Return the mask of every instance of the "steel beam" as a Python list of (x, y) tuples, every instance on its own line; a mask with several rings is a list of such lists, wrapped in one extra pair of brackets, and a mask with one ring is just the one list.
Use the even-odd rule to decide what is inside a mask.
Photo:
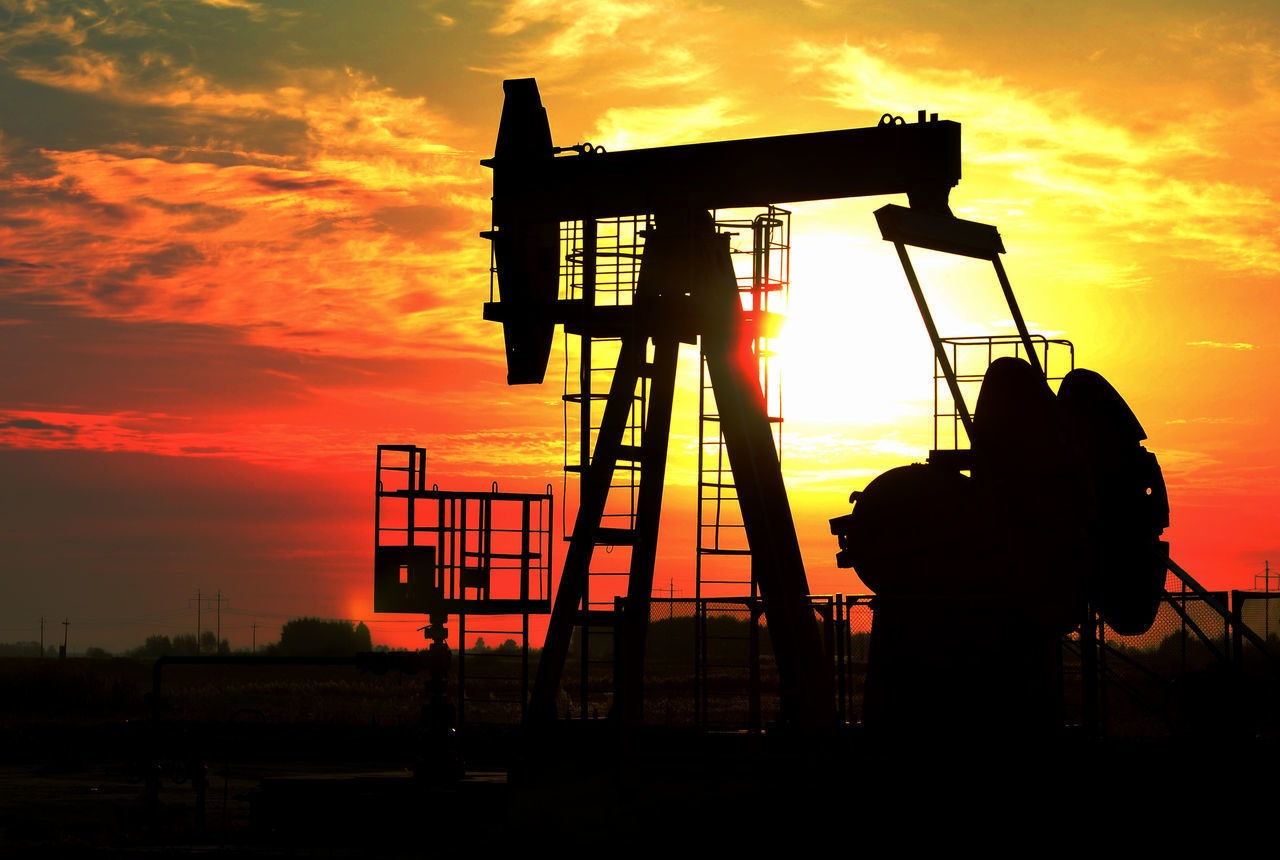
[(960, 124), (950, 120), (738, 140), (557, 157), (518, 157), (501, 154), (481, 162), (494, 169), (493, 222), (500, 232), (509, 222), (552, 222), (581, 220), (588, 211), (595, 218), (639, 215), (679, 206), (701, 209), (744, 208), (791, 202), (902, 193), (911, 195), (913, 205), (944, 214), (948, 192), (960, 179)]
[(556, 592), (546, 638), (536, 672), (529, 716), (534, 723), (547, 723), (555, 718), (555, 703), (579, 607), (582, 602), (599, 526), (605, 507), (640, 368), (645, 356), (645, 338), (633, 335), (623, 339), (589, 469), (583, 476), (579, 507), (559, 584)]
[(759, 382), (750, 332), (745, 326), (726, 236), (717, 236), (708, 217), (697, 235), (699, 257), (693, 268), (700, 277), (695, 283), (709, 311), (707, 318), (721, 321), (703, 332), (703, 349), (720, 413), (721, 427), (738, 494), (739, 505), (768, 622), (779, 671), (784, 719), (811, 736), (826, 734), (834, 729), (834, 688), (809, 596), (809, 588), (764, 397)]

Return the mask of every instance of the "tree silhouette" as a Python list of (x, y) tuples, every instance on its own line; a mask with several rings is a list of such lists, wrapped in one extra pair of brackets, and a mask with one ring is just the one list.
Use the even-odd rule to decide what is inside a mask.
[(351, 656), (358, 652), (372, 650), (371, 636), (367, 627), (362, 622), (357, 626), (350, 621), (306, 617), (290, 620), (282, 628), (277, 652), (285, 656)]

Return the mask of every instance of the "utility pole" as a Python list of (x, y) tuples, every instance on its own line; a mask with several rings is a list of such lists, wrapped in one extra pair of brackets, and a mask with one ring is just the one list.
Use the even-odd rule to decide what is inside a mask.
[(64, 625), (64, 642), (60, 652), (60, 659), (66, 659), (67, 655), (68, 638), (69, 628), (69, 618), (64, 618), (63, 627)]
[[(1263, 580), (1263, 591), (1268, 595), (1272, 592), (1269, 560), (1264, 560), (1264, 570), (1261, 576)], [(1264, 614), (1264, 638), (1269, 637), (1270, 633), (1269, 629), (1270, 621), (1270, 598), (1263, 598)], [(1257, 589), (1257, 581), (1260, 574), (1255, 574), (1254, 581), (1254, 588)]]
[(220, 614), (223, 602), (223, 598), (219, 589), (217, 593), (216, 614), (216, 631), (215, 654), (219, 653), (221, 645), (220, 624)]
[(258, 626), (256, 622), (251, 625), (252, 633), (252, 639), (251, 654), (256, 655), (256, 627)]
[[(197, 589), (197, 594), (194, 599), (196, 604), (197, 612), (197, 623), (196, 640), (197, 654), (199, 654), (201, 649), (201, 643), (200, 639), (201, 633), (201, 610), (203, 601), (200, 589)], [(191, 599), (188, 601), (190, 606)]]
[(224, 602), (230, 603), (228, 599), (223, 597), (219, 588), (216, 597), (205, 597), (200, 589), (198, 589), (195, 597), (189, 599), (189, 603), (194, 602), (197, 609), (197, 654), (202, 653), (202, 646), (201, 637), (202, 633), (201, 616), (204, 603), (214, 601), (216, 609), (216, 637), (214, 653), (218, 653), (221, 644), (220, 627), (220, 611)]

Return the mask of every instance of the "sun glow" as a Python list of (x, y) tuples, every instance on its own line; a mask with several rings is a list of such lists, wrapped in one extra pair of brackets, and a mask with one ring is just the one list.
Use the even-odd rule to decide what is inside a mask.
[[(824, 208), (797, 223), (791, 244), (791, 286), (786, 321), (776, 345), (781, 360), (784, 427), (784, 470), (792, 487), (819, 494), (861, 487), (885, 469), (923, 460), (935, 443), (933, 421), (935, 406), (933, 348), (896, 252), (874, 234), (869, 212), (848, 203)], [(942, 337), (1009, 334), (1014, 330), (994, 273), (986, 262), (912, 249), (909, 253), (931, 315)], [(947, 413), (952, 407), (944, 386), (939, 385), (937, 409)]]
[[(888, 243), (866, 237), (864, 229), (851, 229), (843, 234), (827, 230), (793, 240), (792, 288), (779, 348), (784, 361), (786, 410), (788, 418), (816, 422), (854, 422), (860, 425), (893, 425), (927, 416), (932, 408), (932, 349), (921, 315), (896, 254)], [(1012, 334), (1014, 330), (992, 268), (984, 262), (912, 249), (911, 258), (932, 317), (941, 336)], [(857, 228), (856, 219), (846, 223)]]
[(829, 233), (795, 238), (792, 262), (792, 285), (785, 324), (778, 345), (783, 362), (785, 410), (788, 420), (825, 423), (888, 424), (917, 411), (930, 397), (927, 355), (920, 354), (924, 332), (900, 270), (888, 246), (877, 247), (865, 238)]

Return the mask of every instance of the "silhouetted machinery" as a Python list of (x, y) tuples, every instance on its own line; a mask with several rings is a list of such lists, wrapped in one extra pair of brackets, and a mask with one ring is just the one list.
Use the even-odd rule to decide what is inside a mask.
[(378, 613), (423, 613), (429, 622), (421, 629), (429, 643), (422, 722), (425, 739), (416, 766), (419, 776), (450, 780), (461, 777), (461, 759), (452, 743), (456, 714), (445, 693), (452, 656), (447, 640), (449, 616), (457, 617), (464, 636), (466, 615), (522, 615), (524, 627), (520, 634), (527, 672), (528, 616), (548, 610), (550, 600), (553, 500), (549, 486), (543, 494), (500, 492), (495, 481), (490, 491), (447, 491), (426, 482), (426, 450), (414, 445), (391, 444), (377, 447), (374, 534), (374, 611)]
[[(877, 127), (618, 152), (583, 145), (556, 147), (533, 79), (505, 81), (505, 100), (494, 157), (483, 162), (494, 170), (492, 243), (498, 298), (485, 305), (485, 318), (503, 323), (509, 384), (542, 382), (556, 325), (576, 334), (620, 338), (618, 357), (589, 463), (583, 466), (579, 506), (533, 691), (531, 716), (550, 720), (574, 628), (605, 614), (584, 601), (588, 567), (598, 546), (630, 547), (627, 595), (621, 606), (616, 708), (622, 721), (640, 720), (641, 676), (679, 344), (701, 341), (779, 671), (783, 717), (804, 731), (825, 732), (833, 726), (833, 691), (752, 350), (773, 318), (739, 299), (727, 237), (716, 233), (709, 210), (831, 198), (906, 193), (911, 207), (886, 206), (875, 213), (884, 237), (894, 243), (973, 448), (935, 454), (929, 463), (886, 472), (862, 493), (852, 514), (834, 521), (842, 566), (852, 566), (877, 593), (867, 720), (911, 724), (926, 707), (913, 687), (939, 681), (960, 697), (955, 704), (977, 718), (1004, 713), (1006, 724), (1049, 720), (1057, 642), (1094, 604), (1118, 630), (1149, 626), (1163, 585), (1167, 504), (1155, 459), (1138, 445), (1143, 432), (1124, 402), (1097, 374), (1077, 370), (1052, 394), (999, 258), (1004, 249), (996, 228), (954, 218), (946, 201), (960, 174), (960, 125), (921, 114), (916, 124), (886, 115)], [(1027, 358), (996, 361), (970, 416), (905, 249), (908, 245), (992, 262)], [(593, 264), (597, 220), (621, 216), (645, 217), (643, 252), (633, 302), (606, 305), (562, 294), (562, 224), (574, 224), (583, 234), (581, 258)], [(609, 487), (621, 467), (640, 471), (637, 510), (624, 529), (602, 524)], [(623, 439), (638, 385), (648, 393), (641, 444)], [(947, 673), (974, 675), (978, 684), (964, 688)], [(953, 635), (963, 628), (967, 646), (955, 647)], [(595, 272), (583, 263), (588, 288)]]
[[(908, 124), (888, 116), (878, 127), (620, 152), (553, 146), (546, 116), (533, 79), (505, 81), (506, 97), (494, 157), (483, 162), (494, 169), (492, 242), (500, 298), (485, 306), (485, 318), (503, 322), (510, 384), (538, 382), (543, 378), (555, 325), (578, 334), (619, 336), (622, 346), (589, 466), (583, 470), (580, 503), (533, 692), (534, 718), (551, 717), (573, 629), (592, 611), (583, 601), (586, 573), (596, 547), (623, 545), (632, 548), (627, 596), (618, 626), (620, 655), (616, 707), (624, 720), (639, 720), (640, 680), (652, 582), (678, 344), (701, 340), (779, 670), (784, 717), (810, 731), (827, 731), (833, 722), (833, 686), (809, 598), (809, 590), (752, 351), (758, 332), (771, 322), (767, 315), (741, 306), (726, 237), (715, 232), (708, 210), (840, 197), (906, 193), (914, 208), (897, 214), (914, 229), (925, 220), (954, 243), (990, 240), (994, 229), (952, 219), (946, 200), (960, 176), (959, 124), (934, 119)], [(559, 298), (561, 222), (577, 222), (592, 230), (598, 219), (624, 215), (651, 216), (633, 303), (603, 307), (585, 299)], [(618, 461), (640, 470), (638, 510), (629, 528), (607, 528), (600, 523)], [(649, 388), (642, 445), (623, 445), (626, 418), (638, 383)]]
[(1159, 539), (1170, 511), (1156, 458), (1139, 444), (1146, 435), (1121, 396), (1097, 373), (1077, 368), (1066, 375), (1056, 396), (1036, 369), (1020, 358), (997, 358), (985, 375), (971, 422), (971, 450), (934, 452), (929, 462), (889, 470), (853, 496), (854, 512), (831, 521), (840, 545), (838, 566), (852, 567), (876, 594), (864, 723), (883, 729), (910, 730), (947, 725), (967, 731), (1007, 734), (1061, 726), (1060, 638), (1078, 625), (1087, 635), (1094, 610), (1119, 634), (1139, 634), (1152, 626), (1164, 589), (1169, 545)]

